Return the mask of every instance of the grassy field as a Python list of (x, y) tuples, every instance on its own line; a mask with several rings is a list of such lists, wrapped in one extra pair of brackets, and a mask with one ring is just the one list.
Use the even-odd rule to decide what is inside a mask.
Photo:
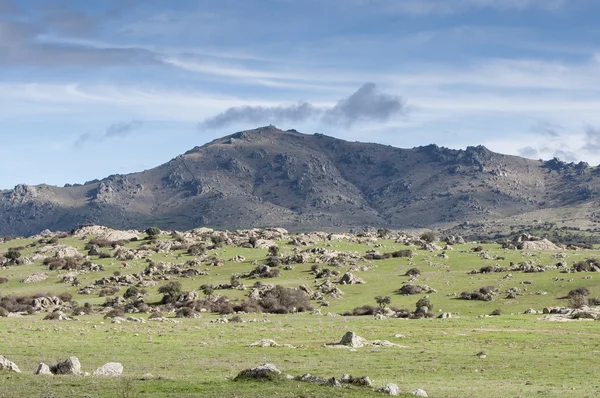
[[(534, 260), (536, 264), (553, 265), (558, 261), (552, 252), (503, 250), (499, 244), (482, 244), (484, 251), (503, 260), (485, 260), (471, 250), (476, 244), (455, 245), (446, 258), (436, 256), (442, 252), (430, 252), (384, 240), (364, 245), (342, 240), (320, 242), (316, 246), (363, 255), (369, 250), (388, 252), (409, 248), (415, 253), (412, 259), (400, 258), (364, 262), (375, 266), (367, 271), (354, 272), (367, 284), (339, 286), (344, 293), (343, 299), (328, 299), (329, 306), (321, 308), (323, 316), (306, 313), (277, 315), (243, 314), (242, 319), (262, 322), (230, 323), (209, 323), (220, 315), (204, 313), (200, 319), (177, 319), (178, 323), (113, 323), (99, 314), (78, 316), (76, 321), (42, 321), (46, 313), (0, 319), (0, 354), (19, 365), (23, 374), (0, 373), (0, 397), (78, 397), (313, 396), (383, 396), (367, 388), (357, 387), (338, 389), (294, 381), (271, 383), (231, 381), (239, 371), (268, 361), (293, 376), (309, 373), (326, 378), (347, 373), (357, 376), (368, 375), (376, 388), (396, 382), (404, 394), (421, 387), (432, 397), (565, 397), (594, 397), (600, 394), (598, 355), (600, 351), (600, 329), (595, 321), (553, 322), (538, 320), (542, 315), (523, 315), (524, 310), (568, 305), (564, 296), (574, 288), (587, 287), (591, 297), (600, 296), (599, 280), (594, 273), (565, 274), (555, 270), (538, 273), (511, 272), (511, 279), (504, 278), (507, 273), (471, 274), (467, 273), (486, 265)], [(391, 296), (391, 306), (414, 310), (416, 301), (424, 295), (403, 296), (393, 293), (409, 279), (404, 273), (415, 266), (422, 272), (416, 283), (425, 284), (438, 291), (429, 295), (434, 313), (449, 312), (455, 315), (449, 319), (379, 319), (338, 315), (364, 304), (375, 305), (374, 296)], [(78, 288), (59, 282), (64, 271), (50, 271), (39, 262), (0, 269), (0, 276), (9, 280), (0, 286), (0, 296), (70, 292), (79, 306), (88, 301), (99, 309), (106, 297), (76, 294)], [(247, 273), (267, 258), (267, 250), (227, 246), (208, 253), (226, 260), (222, 267), (203, 267), (210, 275), (179, 279), (185, 290), (198, 290), (201, 284), (229, 283), (231, 273)], [(70, 356), (78, 356), (85, 371), (90, 372), (108, 361), (122, 362), (125, 369), (123, 378), (107, 379), (93, 377), (33, 376), (39, 362), (53, 364)], [(122, 275), (140, 272), (147, 264), (145, 259), (126, 262), (127, 268), (113, 258), (100, 259), (90, 255), (90, 261), (105, 266), (105, 271), (77, 275), (83, 287), (118, 270)], [(310, 271), (311, 263), (295, 264), (293, 270), (282, 270), (279, 277), (261, 281), (295, 288), (304, 283), (312, 288), (315, 277)], [(353, 350), (328, 347), (324, 344), (338, 342), (346, 331), (352, 331), (369, 340), (388, 340), (403, 347), (364, 347)], [(501, 293), (491, 302), (459, 300), (455, 295), (484, 286), (498, 287)], [(152, 260), (182, 263), (194, 257), (182, 251), (153, 254)], [(568, 264), (600, 254), (596, 250), (563, 251)], [(297, 348), (259, 348), (246, 346), (265, 337)], [(45, 272), (51, 277), (39, 283), (24, 284), (20, 281), (35, 272)], [(68, 237), (58, 243), (82, 250), (88, 240)], [(243, 300), (248, 291), (216, 290), (232, 300)], [(0, 244), (0, 254), (10, 247), (25, 246), (33, 240), (15, 240)], [(158, 287), (167, 281), (160, 281), (145, 298), (146, 303), (159, 303)], [(517, 286), (524, 294), (507, 300), (504, 290)], [(278, 245), (282, 254), (291, 253), (294, 247), (281, 240)], [(31, 256), (38, 246), (21, 251), (24, 257)], [(246, 257), (242, 263), (226, 261), (237, 255)], [(487, 317), (494, 309), (501, 309), (502, 316)], [(132, 249), (147, 241), (129, 242)], [(256, 281), (243, 279), (248, 287)], [(149, 314), (132, 314), (146, 319)], [(485, 359), (475, 355), (485, 351)]]

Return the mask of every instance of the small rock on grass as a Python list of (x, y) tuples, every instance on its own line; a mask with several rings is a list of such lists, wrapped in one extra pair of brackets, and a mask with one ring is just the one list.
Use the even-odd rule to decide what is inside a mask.
[(100, 376), (111, 377), (118, 376), (122, 375), (123, 371), (123, 366), (121, 363), (111, 362), (98, 368), (93, 372), (93, 376)]
[(39, 363), (37, 370), (35, 371), (35, 375), (52, 375), (52, 373), (49, 366), (47, 364), (43, 363)]
[(399, 387), (396, 384), (390, 383), (388, 384), (387, 384), (383, 387), (377, 390), (377, 392), (389, 394), (387, 395), (391, 396), (396, 396), (400, 395), (400, 391)]
[(416, 389), (411, 392), (412, 395), (422, 397), (428, 397), (428, 395), (426, 391), (422, 389)]

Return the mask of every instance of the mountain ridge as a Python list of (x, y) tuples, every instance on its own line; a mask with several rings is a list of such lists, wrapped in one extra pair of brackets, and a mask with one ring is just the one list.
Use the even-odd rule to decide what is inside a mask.
[(411, 228), (450, 226), (467, 222), (494, 222), (547, 210), (556, 213), (557, 222), (569, 208), (578, 208), (578, 222), (593, 226), (600, 189), (600, 169), (583, 163), (566, 163), (558, 160), (542, 161), (495, 153), (480, 145), (457, 150), (431, 145), (407, 149), (372, 143), (351, 142), (320, 134), (306, 135), (293, 130), (282, 131), (272, 125), (229, 135), (196, 147), (155, 168), (136, 173), (111, 175), (103, 179), (62, 187), (18, 184), (14, 189), (0, 191), (0, 235), (30, 235), (45, 229), (68, 230), (85, 223), (108, 225), (123, 229), (138, 228), (154, 225), (166, 229), (188, 229), (205, 225), (231, 229), (262, 226), (279, 226), (298, 231), (311, 230), (339, 230), (364, 227)]

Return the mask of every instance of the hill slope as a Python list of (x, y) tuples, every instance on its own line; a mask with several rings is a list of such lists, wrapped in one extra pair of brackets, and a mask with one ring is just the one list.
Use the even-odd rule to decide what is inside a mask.
[(230, 228), (261, 226), (280, 226), (295, 230), (338, 229), (367, 226), (395, 228), (426, 227), (443, 224), (448, 225), (469, 221), (500, 220), (525, 214), (542, 214), (549, 219), (573, 213), (582, 221), (593, 217), (600, 191), (600, 170), (584, 163), (568, 164), (555, 160), (545, 162), (494, 153), (482, 146), (469, 147), (465, 150), (452, 150), (432, 145), (410, 149), (403, 149), (376, 144), (349, 142), (322, 135), (304, 135), (293, 130), (285, 131), (270, 126), (231, 135), (193, 149), (154, 169), (127, 175), (115, 175), (79, 186), (60, 187), (19, 185), (12, 190), (0, 192), (0, 235), (29, 235), (45, 229), (68, 230), (81, 223), (94, 223), (122, 228), (142, 228), (151, 225), (172, 229), (187, 229), (203, 225)]

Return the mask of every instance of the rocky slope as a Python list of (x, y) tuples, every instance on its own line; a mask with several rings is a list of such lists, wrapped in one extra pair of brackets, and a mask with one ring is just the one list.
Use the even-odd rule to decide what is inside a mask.
[(150, 225), (171, 229), (188, 229), (204, 225), (230, 229), (259, 226), (279, 226), (294, 230), (335, 230), (367, 226), (395, 228), (413, 228), (518, 218), (528, 214), (542, 214), (547, 219), (561, 219), (567, 215), (589, 223), (595, 219), (600, 189), (600, 169), (583, 163), (575, 164), (553, 160), (545, 162), (494, 153), (482, 146), (469, 147), (465, 150), (452, 150), (432, 145), (410, 149), (403, 149), (376, 144), (349, 142), (322, 135), (304, 135), (293, 130), (285, 131), (270, 126), (231, 135), (193, 149), (156, 168), (139, 173), (112, 176), (78, 186), (57, 187), (45, 185), (36, 186), (18, 185), (12, 190), (0, 192), (0, 235), (30, 235), (45, 229), (69, 230), (80, 224), (93, 223), (122, 228), (143, 228)]

